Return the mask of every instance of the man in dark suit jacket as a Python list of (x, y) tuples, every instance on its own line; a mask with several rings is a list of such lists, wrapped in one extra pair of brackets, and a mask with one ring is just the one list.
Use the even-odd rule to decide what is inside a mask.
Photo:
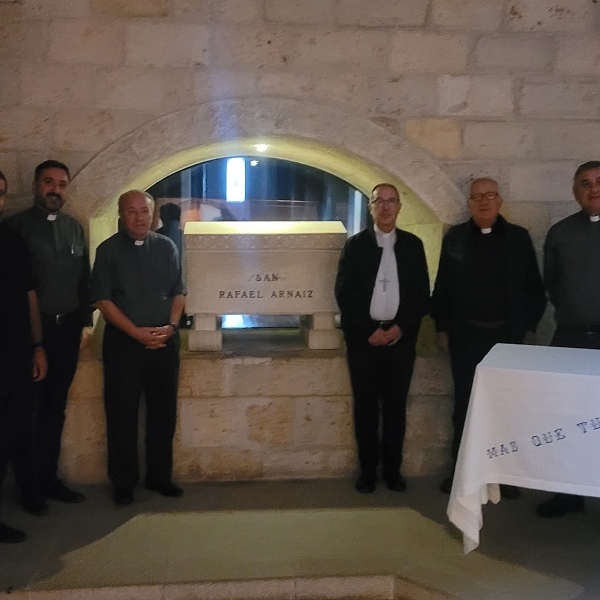
[[(390, 490), (405, 491), (406, 483), (400, 471), (405, 430), (407, 396), (414, 366), (416, 341), (422, 317), (429, 311), (429, 280), (423, 244), (416, 236), (395, 227), (401, 204), (398, 191), (393, 184), (383, 183), (374, 186), (368, 208), (375, 224), (348, 239), (341, 253), (335, 287), (336, 299), (341, 312), (341, 324), (347, 347), (347, 356), (354, 400), (354, 423), (361, 472), (355, 487), (360, 493), (372, 493), (376, 487), (378, 465), (381, 459), (384, 479)], [(378, 434), (380, 411), (382, 418), (381, 442)]]
[[(537, 262), (535, 251), (528, 232), (522, 227), (509, 223), (498, 214), (502, 203), (497, 182), (489, 178), (479, 178), (471, 183), (468, 207), (472, 219), (450, 228), (443, 239), (439, 267), (432, 299), (432, 315), (436, 323), (438, 347), (450, 353), (454, 387), (454, 398), (452, 459), (456, 462), (477, 365), (496, 343), (522, 343), (528, 331), (534, 333), (546, 307), (546, 297)], [(502, 496), (512, 498), (518, 497), (519, 489), (501, 485)], [(451, 475), (442, 482), (441, 491), (450, 493), (453, 477)]]

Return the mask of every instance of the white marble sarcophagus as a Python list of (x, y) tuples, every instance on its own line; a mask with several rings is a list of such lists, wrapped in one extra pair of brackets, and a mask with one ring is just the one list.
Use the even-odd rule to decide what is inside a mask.
[(337, 310), (334, 294), (334, 284), (340, 251), (346, 239), (346, 229), (340, 221), (311, 221), (279, 222), (238, 221), (234, 222), (188, 222), (185, 227), (185, 274), (187, 290), (186, 313), (194, 315), (194, 329), (190, 332), (189, 350), (220, 350), (222, 346), (222, 333), (217, 324), (217, 316), (233, 314), (266, 315), (305, 315), (303, 329), (309, 347), (316, 349), (340, 348), (341, 337), (335, 326), (334, 316)]

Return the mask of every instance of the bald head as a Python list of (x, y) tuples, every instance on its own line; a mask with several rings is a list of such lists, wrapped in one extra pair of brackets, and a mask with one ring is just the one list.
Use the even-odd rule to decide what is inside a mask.
[(118, 202), (118, 209), (120, 213), (123, 205), (127, 203), (130, 198), (142, 195), (150, 204), (152, 211), (154, 207), (154, 199), (152, 195), (147, 192), (143, 190), (132, 189), (125, 192), (119, 197)]
[(120, 196), (118, 201), (119, 215), (122, 223), (129, 236), (136, 240), (141, 240), (145, 239), (149, 232), (153, 216), (154, 202), (152, 196), (141, 190), (129, 190)]

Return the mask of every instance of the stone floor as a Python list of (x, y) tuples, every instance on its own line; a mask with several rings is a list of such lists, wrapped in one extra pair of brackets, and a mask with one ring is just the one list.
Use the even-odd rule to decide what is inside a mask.
[(380, 486), (374, 495), (358, 495), (347, 480), (228, 483), (201, 483), (185, 485), (186, 495), (180, 499), (166, 499), (143, 489), (137, 490), (136, 502), (128, 507), (114, 507), (108, 486), (86, 487), (87, 502), (73, 507), (52, 503), (49, 516), (33, 517), (18, 511), (12, 489), (6, 491), (2, 519), (29, 532), (29, 540), (22, 544), (0, 546), (0, 598), (36, 600), (130, 599), (163, 600), (214, 598), (428, 598), (560, 600), (600, 598), (599, 540), (600, 536), (600, 499), (589, 499), (586, 512), (551, 521), (535, 518), (534, 507), (546, 494), (525, 489), (522, 499), (485, 507), (481, 548), (465, 557), (460, 536), (444, 517), (448, 498), (438, 491), (439, 480), (430, 477), (410, 479), (408, 492), (397, 495)]

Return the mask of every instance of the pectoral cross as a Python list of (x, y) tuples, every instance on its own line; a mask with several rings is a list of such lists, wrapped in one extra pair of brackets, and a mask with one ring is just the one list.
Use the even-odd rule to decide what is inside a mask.
[(392, 280), (388, 280), (384, 274), (383, 277), (383, 278), (379, 280), (383, 285), (383, 293), (387, 293), (387, 283), (390, 283), (391, 281)]

